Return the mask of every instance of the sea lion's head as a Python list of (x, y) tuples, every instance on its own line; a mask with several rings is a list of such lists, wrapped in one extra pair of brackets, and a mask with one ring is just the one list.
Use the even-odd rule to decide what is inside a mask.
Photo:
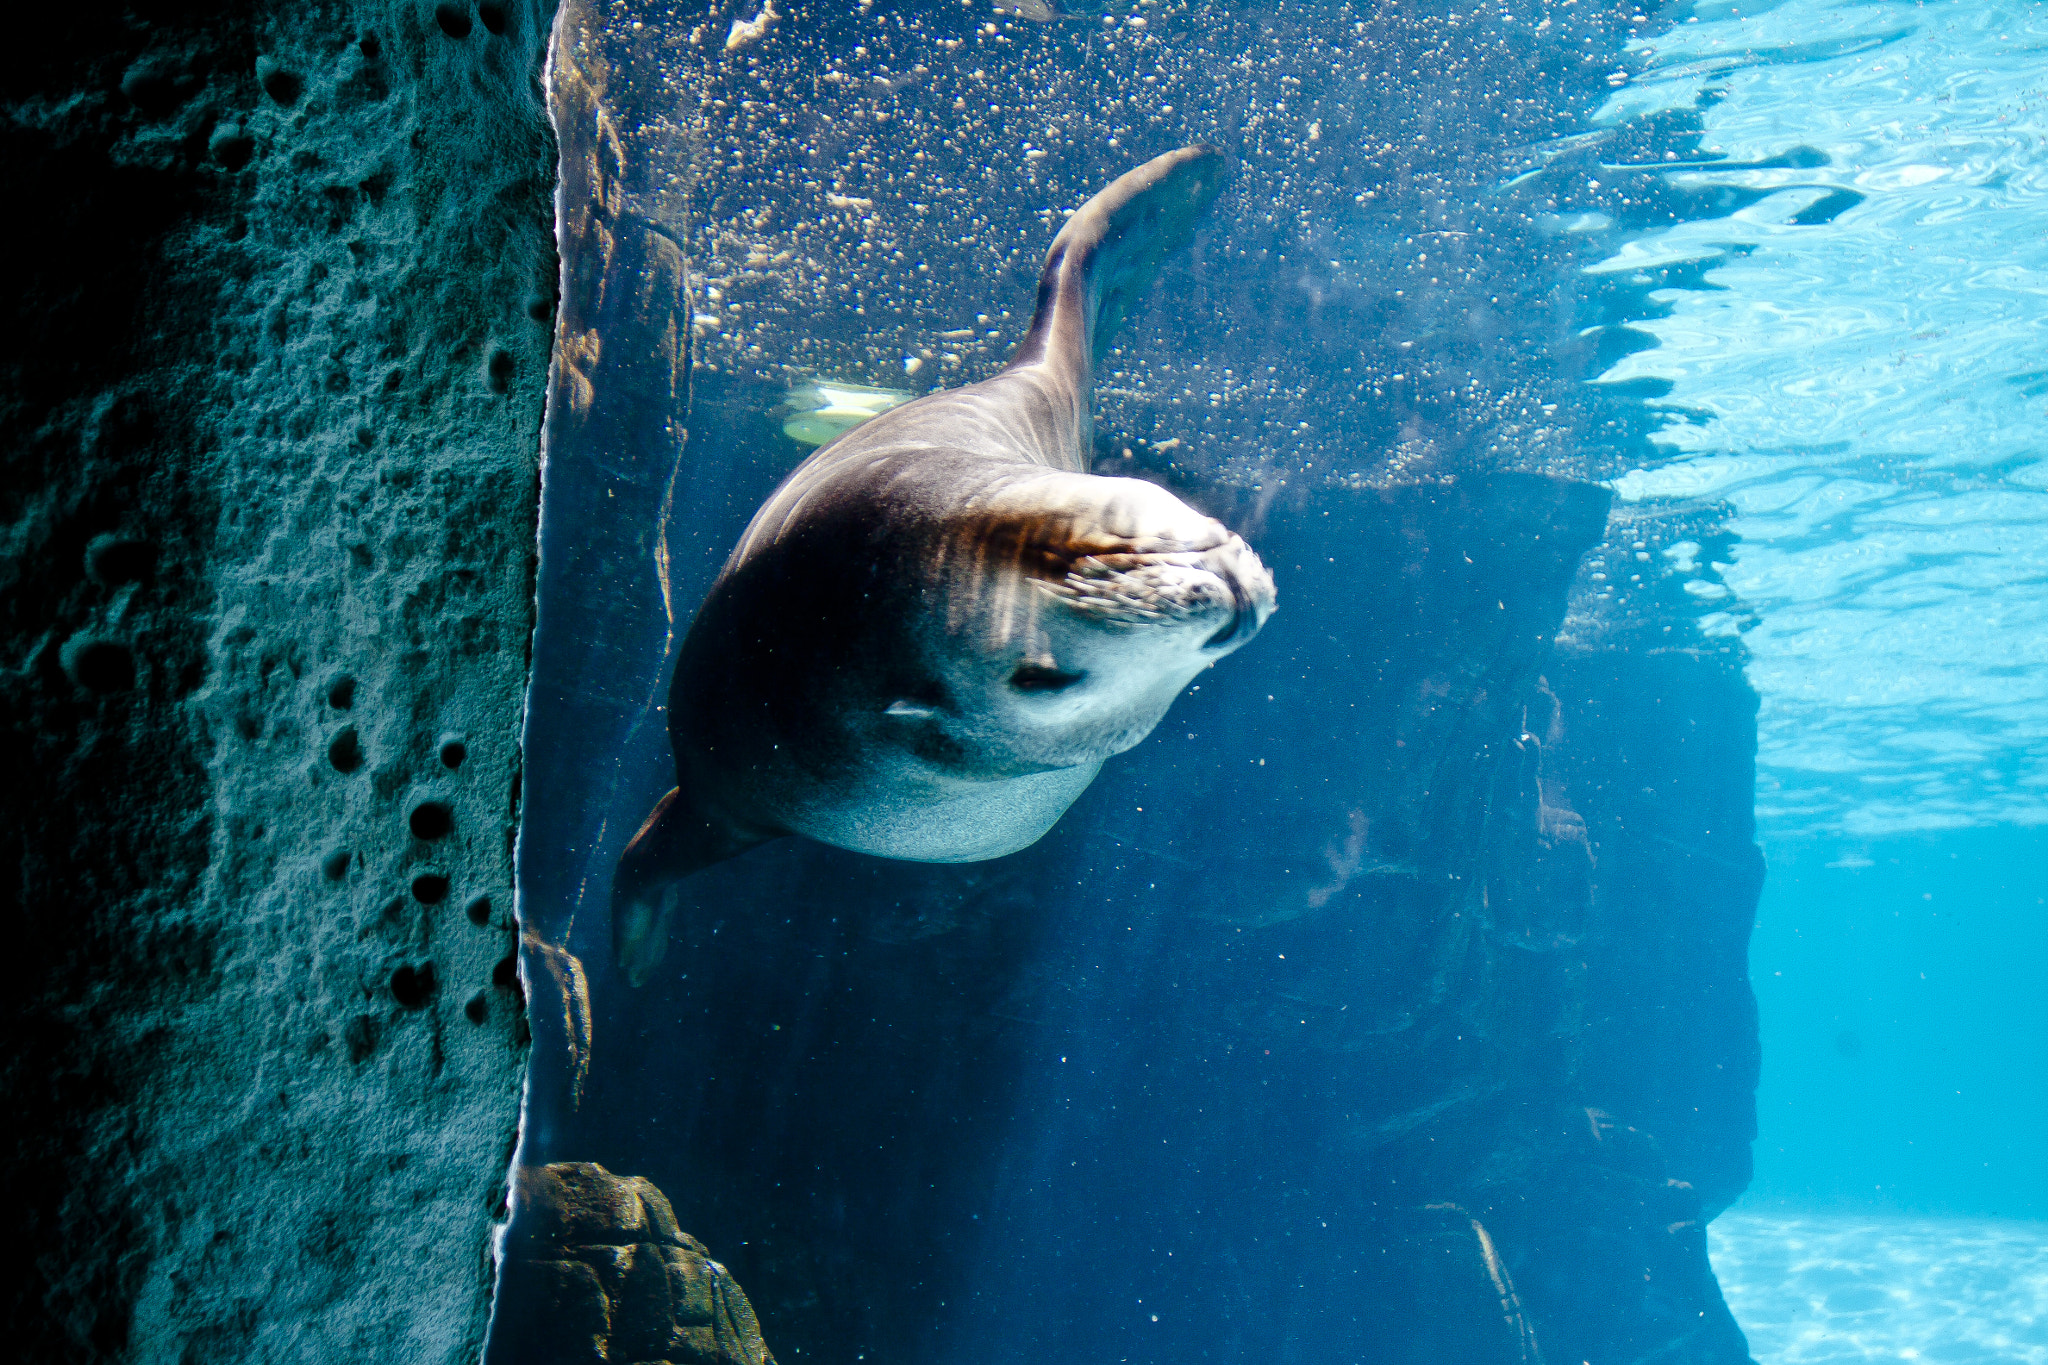
[(1162, 488), (1140, 480), (1035, 470), (970, 501), (945, 528), (926, 588), (920, 650), (926, 689), (892, 702), (887, 713), (914, 747), (957, 768), (993, 777), (1094, 765), (1137, 744), (1155, 727), (1179, 692), (1203, 669), (1248, 642), (1275, 608), (1273, 578), (1243, 539)]

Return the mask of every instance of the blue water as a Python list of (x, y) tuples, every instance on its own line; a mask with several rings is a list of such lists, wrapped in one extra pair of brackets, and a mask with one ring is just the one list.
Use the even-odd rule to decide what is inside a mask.
[(1651, 66), (1604, 108), (1597, 121), (1622, 124), (1663, 108), (1705, 104), (1701, 150), (1734, 163), (1766, 162), (1803, 148), (1808, 166), (1671, 171), (1671, 184), (1738, 190), (1753, 201), (1731, 214), (1621, 239), (1595, 272), (1623, 276), (1680, 261), (1701, 265), (1700, 287), (1652, 292), (1659, 313), (1628, 324), (1657, 342), (1604, 372), (1606, 384), (1653, 378), (1671, 387), (1649, 405), (1670, 415), (1655, 441), (1673, 460), (1616, 482), (1625, 498), (1725, 498), (1744, 546), (1723, 579), (1735, 608), (1709, 629), (1746, 630), (1751, 679), (1762, 697), (1758, 812), (1767, 832), (1871, 837), (1909, 830), (2048, 820), (2048, 490), (2048, 7), (2035, 3), (1847, 4), (1707, 5), (1644, 44)]
[(1750, 953), (1765, 1042), (1755, 1179), (1741, 1203), (1713, 1225), (1713, 1261), (1759, 1362), (2048, 1361), (2048, 1095), (2041, 1060), (2048, 1051), (2048, 911), (2048, 832), (1997, 826), (1891, 836), (1848, 846), (1828, 837), (1778, 845)]
[[(1714, 669), (1740, 670), (1757, 695), (1754, 835), (1768, 869), (1747, 955), (1762, 1041), (1752, 1179), (1706, 1236), (1727, 1302), (1758, 1363), (2048, 1360), (2048, 573), (2048, 4), (2003, 2), (1200, 6), (1138, 0), (1038, 25), (968, 5), (784, 4), (769, 25), (746, 4), (624, 4), (603, 12), (613, 114), (630, 159), (617, 231), (652, 230), (685, 251), (691, 382), (629, 448), (550, 449), (520, 894), (527, 923), (584, 955), (595, 987), (598, 1052), (580, 1110), (535, 1092), (528, 1154), (597, 1159), (656, 1178), (745, 1284), (794, 1274), (764, 1207), (830, 1233), (800, 1254), (902, 1253), (888, 1312), (930, 1315), (960, 1361), (1035, 1350), (1078, 1360), (1345, 1359), (1376, 1205), (1355, 1178), (1372, 1105), (1424, 1116), (1485, 1102), (1383, 1064), (1414, 1034), (1463, 1029), (1453, 973), (1405, 996), (1435, 906), (1351, 758), (1379, 733), (1345, 708), (1386, 670), (1345, 643), (1385, 627), (1342, 538), (1375, 535), (1380, 495), (1499, 475), (1547, 475), (1611, 489), (1611, 520), (1570, 581), (1559, 656), (1698, 661), (1668, 678), (1674, 708)], [(1195, 137), (1234, 153), (1233, 186), (1100, 367), (1098, 460), (1193, 491), (1247, 532), (1277, 570), (1283, 613), (1026, 856), (967, 871), (903, 868), (783, 843), (704, 876), (664, 982), (633, 997), (605, 967), (602, 899), (612, 859), (668, 776), (659, 697), (677, 638), (747, 515), (809, 448), (784, 435), (824, 379), (911, 394), (986, 377), (1017, 339), (1045, 240), (1109, 173)], [(1680, 1167), (1727, 1175), (1747, 1129), (1739, 972), (1665, 999), (1654, 953), (1604, 960), (1564, 921), (1522, 928), (1509, 972), (1531, 1001), (1528, 1036), (1472, 1042), (1563, 1073), (1561, 1037), (1583, 1026), (1590, 1088), (1639, 1106)], [(1572, 802), (1674, 850), (1650, 896), (1682, 942), (1694, 890), (1743, 883), (1745, 817), (1566, 785)], [(1610, 1018), (1545, 1016), (1577, 962), (1611, 983)], [(1505, 580), (1542, 599), (1536, 541), (1465, 545)], [(1617, 754), (1659, 723), (1613, 712)], [(1603, 1343), (1594, 1365), (1652, 1357), (1641, 1343)], [(1391, 906), (1415, 961), (1382, 946)]]
[(2048, 1360), (2042, 1304), (2048, 1221), (2048, 838), (2048, 533), (2048, 8), (2035, 3), (1702, 5), (1644, 45), (1651, 65), (1598, 116), (1609, 125), (1706, 102), (1701, 149), (1736, 163), (1763, 163), (1809, 147), (1802, 166), (1674, 169), (1672, 183), (1741, 190), (1750, 201), (1729, 216), (1626, 237), (1595, 270), (1616, 276), (1692, 262), (1700, 287), (1652, 292), (1657, 312), (1629, 323), (1658, 343), (1621, 359), (1602, 382), (1660, 381), (1670, 424), (1652, 439), (1674, 458), (1615, 481), (1625, 499), (1725, 499), (1742, 546), (1714, 583), (1696, 584), (1710, 632), (1742, 634), (1759, 696), (1758, 818), (1771, 869), (1750, 954), (1764, 1040), (1756, 1177), (1741, 1206), (1716, 1224), (1713, 1259), (1758, 1361)]

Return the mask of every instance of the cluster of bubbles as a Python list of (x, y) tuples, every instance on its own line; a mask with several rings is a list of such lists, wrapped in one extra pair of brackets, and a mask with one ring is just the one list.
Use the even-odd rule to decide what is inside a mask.
[(1613, 286), (1583, 273), (1606, 249), (1583, 225), (1668, 212), (1650, 176), (1599, 176), (1600, 160), (1657, 165), (1686, 129), (1654, 118), (1585, 146), (1587, 117), (1632, 71), (1629, 45), (1648, 20), (1636, 6), (1585, 0), (1416, 4), (1285, 0), (1259, 9), (1134, 0), (1086, 14), (1034, 0), (992, 9), (988, 0), (724, 0), (621, 7), (612, 24), (615, 114), (642, 162), (633, 169), (636, 207), (684, 241), (691, 258), (696, 366), (772, 395), (821, 380), (912, 393), (978, 380), (999, 368), (1027, 322), (1042, 254), (1067, 213), (1122, 170), (1182, 143), (1211, 142), (1233, 156), (1232, 177), (1203, 232), (1099, 359), (1098, 421), (1142, 459), (1239, 486), (1375, 485), (1473, 470), (1516, 469), (1598, 478), (1642, 462), (1647, 418), (1636, 404), (1585, 387), (1614, 347)]

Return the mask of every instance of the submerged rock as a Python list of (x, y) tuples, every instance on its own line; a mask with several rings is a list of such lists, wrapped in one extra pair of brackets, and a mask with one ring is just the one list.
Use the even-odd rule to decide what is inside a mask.
[(702, 1244), (680, 1230), (667, 1198), (645, 1178), (615, 1176), (598, 1163), (564, 1162), (522, 1169), (517, 1176), (517, 1211), (501, 1277), (494, 1342), (516, 1346), (522, 1358), (562, 1362), (666, 1362), (672, 1365), (775, 1365), (745, 1293)]

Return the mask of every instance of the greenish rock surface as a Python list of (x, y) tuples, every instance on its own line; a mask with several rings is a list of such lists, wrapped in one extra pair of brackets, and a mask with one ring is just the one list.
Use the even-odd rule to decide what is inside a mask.
[(566, 1162), (521, 1169), (518, 1181), (520, 1215), (506, 1249), (496, 1341), (514, 1344), (524, 1357), (570, 1365), (635, 1362), (681, 1365), (775, 1365), (744, 1292), (702, 1244), (680, 1230), (667, 1198), (644, 1178), (614, 1176), (600, 1164)]
[(528, 1044), (515, 962), (511, 858), (531, 594), (537, 455), (556, 265), (550, 233), (553, 148), (539, 82), (551, 6), (540, 0), (344, 0), (312, 5), (142, 2), (56, 6), (20, 20), (0, 92), (12, 251), (0, 358), (0, 707), (10, 756), (0, 828), (6, 931), (21, 970), (3, 1005), (4, 1196), (28, 1271), (9, 1278), (11, 1352), (30, 1360), (460, 1360), (481, 1350)]

